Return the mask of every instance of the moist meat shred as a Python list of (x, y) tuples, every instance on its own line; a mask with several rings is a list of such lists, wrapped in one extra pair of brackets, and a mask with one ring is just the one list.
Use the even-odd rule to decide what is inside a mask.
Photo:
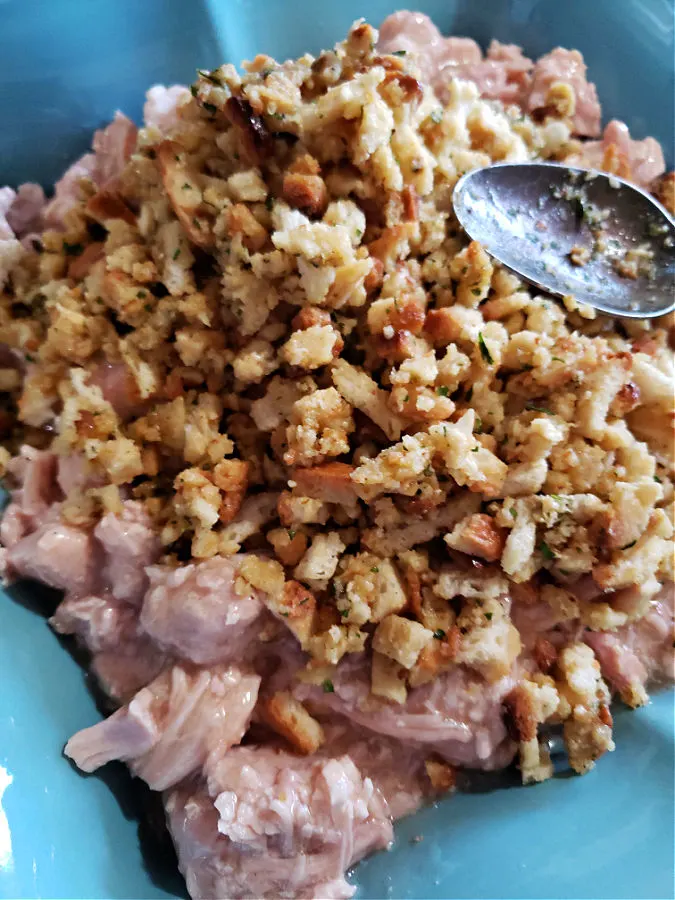
[(400, 11), (377, 31), (360, 21), (334, 50), (280, 64), (267, 56), (201, 73), (191, 89), (152, 87), (140, 131), (121, 114), (94, 137), (93, 150), (67, 170), (50, 201), (36, 185), (0, 189), (0, 462), (12, 495), (0, 527), (0, 559), (5, 579), (34, 578), (65, 594), (50, 623), (80, 641), (114, 712), (70, 739), (65, 752), (86, 772), (118, 758), (162, 795), (182, 871), (192, 897), (350, 897), (345, 871), (366, 853), (390, 845), (393, 820), (455, 786), (457, 768), (498, 769), (516, 762), (526, 783), (552, 776), (546, 734), (560, 728), (572, 770), (583, 774), (613, 745), (610, 703), (615, 694), (632, 708), (648, 702), (648, 682), (673, 676), (673, 317), (618, 322), (568, 298), (559, 303), (521, 282), (463, 233), (453, 212), (452, 189), (463, 172), (497, 161), (547, 160), (590, 164), (634, 180), (672, 204), (672, 182), (654, 139), (635, 141), (618, 121), (601, 130), (600, 106), (580, 54), (559, 47), (535, 63), (515, 47), (492, 42), (486, 55), (468, 38), (444, 38), (425, 16)]

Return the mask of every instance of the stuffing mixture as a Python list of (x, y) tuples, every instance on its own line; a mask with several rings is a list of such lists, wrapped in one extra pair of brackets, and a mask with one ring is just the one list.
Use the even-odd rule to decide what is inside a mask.
[(350, 897), (345, 871), (360, 858), (392, 841), (392, 821), (455, 786), (457, 770), (518, 766), (525, 784), (552, 777), (548, 735), (561, 732), (571, 769), (584, 774), (613, 746), (611, 697), (635, 707), (648, 702), (647, 682), (673, 675), (673, 319), (621, 321), (542, 295), (495, 262), (462, 232), (453, 213), (452, 190), (463, 172), (495, 161), (548, 160), (599, 167), (652, 189), (673, 209), (673, 182), (654, 139), (634, 140), (620, 121), (601, 129), (601, 109), (579, 52), (557, 48), (534, 63), (516, 47), (493, 42), (485, 54), (468, 38), (443, 38), (426, 16), (400, 11), (376, 30), (359, 22), (334, 50), (280, 64), (268, 57), (200, 73), (192, 89), (152, 87), (140, 131), (121, 114), (94, 138), (93, 151), (68, 169), (48, 202), (37, 185), (0, 189), (1, 463), (12, 495), (0, 528), (3, 577), (35, 579), (64, 592), (50, 624), (83, 645), (114, 712), (70, 739), (65, 752), (85, 772), (119, 759), (162, 796), (182, 871), (192, 897)]

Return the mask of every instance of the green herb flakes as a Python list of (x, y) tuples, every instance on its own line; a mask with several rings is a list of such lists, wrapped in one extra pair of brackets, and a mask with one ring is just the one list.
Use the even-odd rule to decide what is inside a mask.
[(530, 411), (534, 411), (544, 413), (550, 415), (554, 415), (553, 411), (546, 407), (540, 406), (536, 404), (527, 402), (526, 405), (526, 409)]
[(208, 81), (212, 84), (216, 86), (220, 86), (220, 82), (215, 74), (218, 70), (209, 71), (205, 70), (198, 70), (198, 75)]
[(545, 541), (542, 540), (538, 548), (543, 557), (548, 560), (552, 560), (556, 558), (554, 553)]
[(493, 359), (484, 339), (482, 332), (479, 332), (478, 338), (478, 342), (481, 354), (484, 360), (489, 364), (493, 364)]

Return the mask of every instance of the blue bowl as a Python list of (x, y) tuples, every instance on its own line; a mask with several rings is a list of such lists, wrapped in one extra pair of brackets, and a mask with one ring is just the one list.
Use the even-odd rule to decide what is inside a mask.
[[(360, 897), (591, 898), (673, 898), (674, 788), (673, 694), (662, 693), (646, 709), (616, 715), (616, 750), (585, 778), (559, 778), (533, 788), (507, 789), (454, 797), (398, 825), (395, 852), (375, 855), (354, 870)], [(119, 108), (138, 120), (146, 87), (155, 82), (190, 82), (194, 70), (267, 52), (280, 58), (318, 50), (343, 36), (352, 20), (365, 14), (375, 24), (396, 7), (386, 0), (341, 0), (340, 4), (307, 0), (0, 0), (0, 184), (37, 180), (48, 186), (88, 144), (92, 132)], [(53, 599), (29, 589), (0, 595), (0, 897), (11, 898), (165, 898), (185, 895), (170, 847), (147, 826), (138, 824), (151, 800), (120, 766), (108, 766), (102, 776), (81, 777), (60, 754), (71, 733), (95, 721), (99, 715), (82, 671), (45, 624), (43, 613)], [(472, 36), (485, 45), (491, 37), (521, 44), (532, 57), (558, 44), (583, 51), (607, 118), (624, 118), (635, 137), (655, 134), (673, 163), (673, 0), (428, 0), (419, 4), (447, 32)]]

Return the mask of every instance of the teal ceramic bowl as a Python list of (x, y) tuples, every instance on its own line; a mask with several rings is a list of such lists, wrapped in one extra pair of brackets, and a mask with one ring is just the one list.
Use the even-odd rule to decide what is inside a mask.
[[(456, 796), (399, 824), (394, 852), (378, 854), (357, 867), (353, 875), (361, 898), (674, 898), (673, 695), (662, 692), (647, 709), (617, 713), (616, 750), (585, 778), (557, 778), (535, 788), (506, 788)], [(376, 24), (397, 6), (390, 0), (51, 0), (0, 0), (0, 184), (32, 179), (52, 184), (69, 161), (86, 149), (92, 130), (109, 120), (117, 107), (138, 119), (147, 85), (190, 81), (195, 70), (268, 52), (280, 58), (323, 48), (343, 36), (352, 20), (364, 15)], [(97, 720), (98, 714), (81, 668), (50, 631), (43, 617), (51, 598), (27, 589), (0, 595), (0, 897), (9, 898), (155, 898), (186, 896), (170, 848), (139, 822), (148, 798), (120, 767), (109, 766), (102, 776), (81, 777), (60, 754), (63, 744), (74, 731)], [(491, 37), (522, 44), (529, 55), (538, 55), (558, 44), (582, 50), (596, 83), (606, 116), (626, 119), (635, 137), (655, 134), (673, 163), (673, 1), (661, 0), (427, 0), (416, 5), (431, 14), (444, 31), (468, 35), (486, 44)]]

